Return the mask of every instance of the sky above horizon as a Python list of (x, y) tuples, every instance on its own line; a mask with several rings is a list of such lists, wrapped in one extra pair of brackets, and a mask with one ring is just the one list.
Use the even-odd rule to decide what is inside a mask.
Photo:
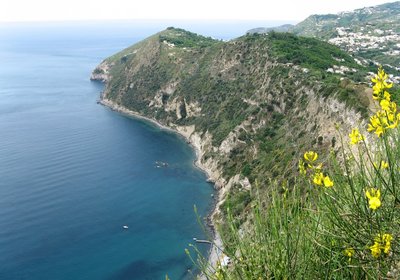
[(319, 14), (336, 13), (385, 3), (394, 1), (382, 0), (323, 0), (319, 1), (311, 0), (281, 0), (277, 1), (265, 0), (230, 1), (226, 0), (199, 0), (195, 1), (187, 0), (148, 0), (142, 1), (130, 0), (30, 0), (6, 0), (0, 2), (0, 22), (53, 21), (84, 20), (155, 19), (194, 20), (242, 20), (283, 21), (298, 22), (313, 14)]

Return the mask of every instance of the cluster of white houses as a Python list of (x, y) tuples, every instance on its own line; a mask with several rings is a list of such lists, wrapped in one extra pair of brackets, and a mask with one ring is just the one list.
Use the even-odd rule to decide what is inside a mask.
[(388, 50), (384, 54), (391, 55), (400, 55), (400, 35), (390, 29), (388, 30), (374, 29), (368, 30), (368, 26), (366, 27), (361, 27), (359, 32), (352, 32), (350, 28), (340, 27), (336, 27), (337, 37), (327, 40), (332, 44), (339, 46), (345, 49), (350, 52), (356, 52), (368, 50)]

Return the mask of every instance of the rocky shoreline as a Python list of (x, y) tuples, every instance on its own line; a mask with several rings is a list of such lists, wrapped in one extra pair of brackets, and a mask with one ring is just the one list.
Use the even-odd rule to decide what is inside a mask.
[(194, 127), (182, 127), (174, 125), (164, 125), (154, 119), (144, 116), (134, 111), (128, 109), (106, 98), (102, 95), (98, 103), (111, 109), (112, 110), (127, 116), (148, 121), (154, 124), (162, 129), (176, 133), (184, 138), (188, 144), (192, 146), (196, 154), (196, 161), (194, 162), (195, 166), (205, 172), (208, 178), (207, 181), (212, 182), (217, 193), (214, 199), (213, 209), (207, 217), (207, 224), (211, 231), (213, 240), (211, 241), (212, 245), (208, 257), (210, 263), (214, 268), (221, 258), (222, 253), (219, 248), (222, 248), (222, 240), (219, 234), (215, 228), (216, 218), (219, 206), (223, 199), (221, 189), (225, 184), (225, 180), (220, 176), (219, 172), (215, 170), (210, 166), (201, 162), (201, 158), (204, 153), (202, 149), (201, 137), (194, 132)]

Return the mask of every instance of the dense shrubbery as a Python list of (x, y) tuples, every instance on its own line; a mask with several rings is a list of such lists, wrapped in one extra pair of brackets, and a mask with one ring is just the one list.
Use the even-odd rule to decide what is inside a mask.
[[(200, 256), (198, 264), (208, 279), (399, 279), (400, 251), (398, 244), (400, 236), (400, 156), (400, 131), (398, 125), (400, 118), (396, 105), (388, 91), (392, 86), (387, 80), (387, 75), (380, 69), (374, 80), (373, 97), (379, 105), (376, 112), (370, 119), (367, 130), (372, 134), (369, 143), (356, 127), (341, 142), (342, 146), (339, 153), (332, 152), (330, 158), (324, 162), (320, 160), (317, 153), (312, 151), (305, 152), (299, 163), (299, 176), (295, 181), (283, 183), (270, 182), (268, 192), (259, 195), (259, 188), (254, 188), (251, 193), (253, 199), (247, 212), (251, 226), (239, 229), (237, 219), (227, 205), (226, 210), (228, 220), (224, 236), (224, 251), (220, 254), (229, 256), (233, 264), (212, 267)], [(232, 201), (244, 202), (242, 195)]]
[(342, 60), (339, 64), (346, 66), (357, 69), (361, 67), (353, 61), (355, 60), (351, 56), (345, 53), (335, 46), (330, 44), (313, 38), (301, 37), (288, 33), (284, 33), (270, 32), (268, 35), (272, 43), (272, 50), (274, 54), (278, 59), (279, 62), (286, 63), (292, 63), (301, 65), (313, 69), (326, 70), (334, 65), (338, 65), (340, 60)]
[(183, 29), (170, 27), (166, 29), (174, 32), (164, 35), (160, 35), (159, 40), (161, 42), (165, 41), (169, 43), (173, 44), (178, 47), (195, 48), (202, 48), (207, 47), (217, 42), (216, 40), (209, 37), (202, 36), (195, 33), (189, 32)]

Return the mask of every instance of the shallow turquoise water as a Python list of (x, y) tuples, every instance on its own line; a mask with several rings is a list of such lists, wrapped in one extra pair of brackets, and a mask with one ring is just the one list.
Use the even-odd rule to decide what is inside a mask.
[[(194, 236), (203, 236), (192, 207), (196, 205), (204, 217), (211, 209), (213, 187), (205, 181), (205, 175), (193, 166), (194, 152), (178, 135), (161, 130), (153, 125), (119, 115), (95, 103), (102, 88), (101, 84), (89, 81), (90, 72), (102, 59), (144, 37), (144, 32), (136, 37), (126, 29), (104, 30), (99, 26), (50, 26), (16, 27), (0, 30), (0, 263), (0, 279), (164, 279), (167, 273), (173, 279), (183, 279), (192, 266), (184, 251)], [(169, 162), (168, 168), (156, 168), (155, 161)], [(129, 230), (123, 230), (122, 225), (129, 225)], [(149, 36), (154, 31), (147, 30)]]

